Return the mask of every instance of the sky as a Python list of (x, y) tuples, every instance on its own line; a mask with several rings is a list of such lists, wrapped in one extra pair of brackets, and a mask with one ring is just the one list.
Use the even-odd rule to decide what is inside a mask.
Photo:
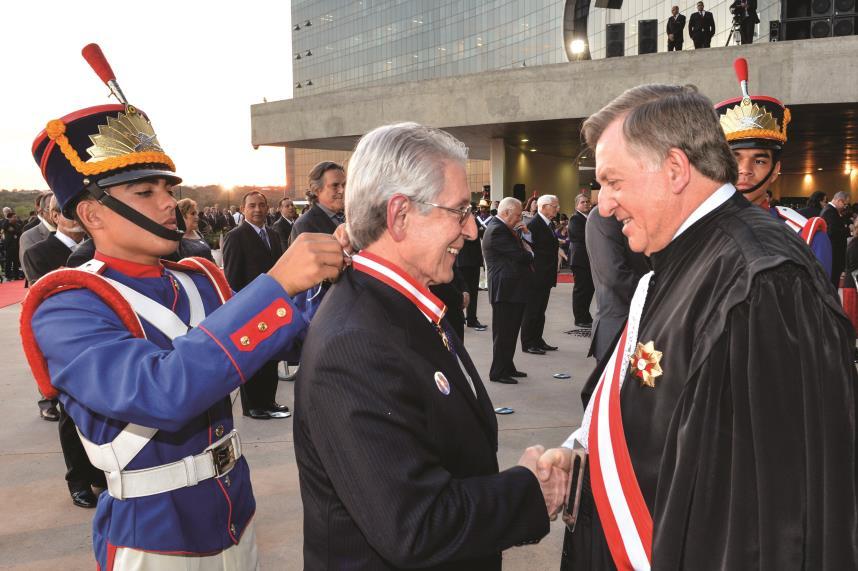
[(93, 0), (81, 3), (56, 0), (29, 1), (5, 3), (0, 34), (0, 189), (47, 189), (31, 154), (32, 142), (48, 121), (79, 109), (116, 101), (79, 53), (91, 41), (100, 44), (128, 101), (148, 114), (163, 149), (172, 158), (186, 185), (284, 185), (285, 179), (283, 148), (261, 147), (255, 151), (250, 144), (250, 104), (292, 98), (291, 35), (290, 1), (286, 0), (207, 1), (187, 0), (149, 0), (140, 3)]

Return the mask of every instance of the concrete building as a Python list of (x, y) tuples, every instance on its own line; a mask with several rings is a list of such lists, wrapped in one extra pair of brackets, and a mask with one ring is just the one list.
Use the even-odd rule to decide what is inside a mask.
[[(593, 158), (580, 144), (581, 121), (626, 88), (649, 82), (694, 83), (715, 102), (739, 95), (731, 64), (739, 54), (750, 60), (752, 92), (776, 96), (791, 108), (790, 143), (783, 157), (782, 175), (774, 189), (776, 196), (800, 201), (814, 190), (849, 190), (858, 198), (858, 152), (856, 138), (858, 106), (858, 36), (768, 43), (771, 20), (785, 19), (775, 39), (797, 34), (808, 25), (820, 36), (827, 21), (829, 36), (844, 17), (838, 8), (855, 9), (855, 0), (814, 1), (812, 12), (776, 2), (761, 6), (755, 45), (723, 47), (731, 28), (727, 0), (706, 5), (716, 16), (716, 35), (710, 49), (695, 51), (689, 38), (684, 53), (666, 53), (664, 26), (672, 2), (637, 0), (595, 0), (595, 4), (620, 6), (601, 9), (587, 0), (517, 2), (511, 1), (440, 0), (436, 2), (385, 0), (344, 3), (328, 0), (293, 2), (294, 99), (251, 106), (253, 144), (286, 146), (287, 179), (300, 196), (310, 167), (320, 159), (345, 160), (360, 135), (381, 124), (407, 119), (447, 129), (470, 147), (469, 179), (474, 192), (491, 183), (491, 197), (537, 192), (558, 194), (563, 211), (571, 212), (574, 195), (593, 178)], [(624, 22), (623, 57), (607, 57), (607, 25)], [(638, 20), (658, 19), (656, 43), (637, 36)], [(688, 15), (696, 2), (686, 0), (679, 8)], [(830, 11), (826, 21), (818, 12)], [(654, 49), (661, 53), (636, 54)]]

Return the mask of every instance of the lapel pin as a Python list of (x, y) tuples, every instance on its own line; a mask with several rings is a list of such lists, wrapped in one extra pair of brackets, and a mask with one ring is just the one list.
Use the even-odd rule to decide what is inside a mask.
[(636, 351), (630, 358), (630, 363), (632, 367), (634, 375), (640, 379), (641, 385), (653, 388), (655, 387), (655, 378), (662, 375), (662, 370), (660, 365), (660, 361), (662, 357), (662, 352), (655, 350), (653, 340), (645, 344), (638, 343)]

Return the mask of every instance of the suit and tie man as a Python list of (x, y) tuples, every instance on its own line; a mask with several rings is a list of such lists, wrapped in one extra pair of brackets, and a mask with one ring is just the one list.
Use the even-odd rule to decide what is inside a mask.
[[(464, 291), (467, 295), (466, 322), (467, 327), (479, 331), (484, 331), (488, 328), (478, 320), (477, 312), (480, 275), (480, 271), (484, 264), (482, 249), (482, 239), (486, 229), (475, 215), (475, 221), (477, 225), (477, 237), (473, 240), (466, 240), (457, 257), (456, 267), (464, 281), (465, 287)], [(486, 201), (486, 210), (489, 205)]]
[(841, 191), (834, 194), (833, 198), (822, 210), (820, 216), (827, 224), (827, 233), (831, 243), (832, 256), (831, 273), (831, 280), (835, 288), (839, 289), (841, 277), (846, 266), (846, 248), (849, 235), (849, 216), (844, 216), (849, 205), (850, 198), (849, 193)]
[(308, 177), (308, 199), (315, 202), (314, 206), (295, 221), (293, 225), (290, 240), (294, 241), (301, 233), (309, 232), (333, 234), (337, 227), (345, 221), (344, 213), (344, 204), (346, 177), (342, 166), (334, 162), (324, 161), (317, 164), (311, 171)]
[(668, 38), (667, 51), (682, 51), (684, 36), (684, 32), (686, 21), (685, 16), (679, 13), (679, 6), (672, 6), (671, 11), (671, 15), (667, 22), (666, 31)]
[(449, 331), (444, 304), (427, 288), (452, 280), (455, 257), (466, 239), (477, 238), (465, 168), (467, 150), (463, 144), (445, 132), (410, 122), (379, 127), (360, 139), (348, 165), (349, 191), (346, 198), (347, 230), (355, 252), (351, 266), (332, 287), (312, 323), (302, 353), (302, 365), (296, 385), (295, 449), (304, 511), (304, 566), (314, 570), (364, 569), (501, 570), (501, 551), (515, 545), (535, 542), (549, 531), (549, 513), (554, 509), (559, 486), (542, 491), (530, 463), (538, 448), (528, 449), (517, 466), (499, 472), (497, 457), (497, 423), (491, 400), (465, 346)]
[(730, 11), (733, 15), (735, 21), (739, 21), (740, 29), (741, 44), (752, 44), (755, 27), (760, 21), (757, 12), (757, 0), (734, 0), (730, 7)]
[(715, 25), (712, 13), (704, 9), (704, 4), (702, 1), (697, 3), (697, 11), (692, 14), (688, 19), (689, 29), (689, 34), (694, 43), (695, 49), (706, 48), (710, 48), (711, 39), (715, 33)]
[(524, 352), (543, 355), (546, 351), (555, 351), (558, 347), (549, 345), (544, 339), (545, 313), (547, 309), (551, 289), (556, 286), (557, 279), (559, 242), (553, 230), (553, 221), (559, 210), (559, 199), (553, 195), (541, 195), (537, 201), (537, 213), (527, 225), (531, 238), (530, 242), (534, 255), (532, 284), (528, 297), (521, 328), (521, 345)]
[[(278, 236), (274, 230), (266, 224), (266, 218), (268, 206), (266, 197), (259, 191), (250, 191), (242, 199), (243, 222), (225, 236), (223, 246), (224, 272), (230, 286), (235, 292), (239, 292), (255, 280), (258, 276), (267, 272), (272, 268), (283, 253)], [(239, 389), (243, 415), (255, 419), (287, 418), (292, 415), (287, 405), (279, 405), (275, 400), (278, 384), (277, 361), (268, 361)]]
[(569, 234), (571, 245), (571, 251), (570, 266), (574, 277), (573, 296), (573, 315), (575, 326), (582, 328), (591, 328), (593, 320), (589, 310), (595, 290), (593, 283), (586, 241), (586, 227), (591, 206), (589, 195), (581, 194), (576, 197), (576, 213), (570, 218), (569, 227)]
[(279, 238), (282, 250), (285, 251), (288, 249), (291, 232), (295, 221), (297, 218), (297, 210), (291, 198), (285, 197), (280, 200), (278, 207), (279, 216), (272, 226), (276, 234)]
[(489, 299), (492, 306), (492, 333), (493, 341), (492, 360), (489, 376), (489, 381), (507, 384), (518, 384), (517, 378), (526, 378), (526, 373), (519, 371), (514, 364), (515, 349), (530, 291), (533, 275), (533, 250), (521, 237), (520, 233), (526, 229), (522, 222), (522, 203), (513, 197), (506, 197), (498, 204), (498, 214), (490, 222), (483, 240), (483, 251), (488, 275)]
[[(44, 240), (54, 232), (56, 231), (56, 226), (51, 222), (50, 203), (54, 193), (46, 192), (40, 195), (37, 204), (36, 215), (28, 224), (24, 226), (20, 239), (20, 256), (22, 260), (26, 251), (33, 245)], [(29, 279), (24, 271), (29, 283), (35, 281)]]

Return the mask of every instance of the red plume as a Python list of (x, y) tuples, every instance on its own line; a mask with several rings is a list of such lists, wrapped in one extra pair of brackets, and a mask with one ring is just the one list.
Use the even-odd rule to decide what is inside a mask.
[(102, 81), (106, 84), (110, 81), (115, 81), (116, 77), (110, 65), (104, 55), (99, 45), (91, 42), (82, 49), (82, 55)]
[(741, 84), (742, 81), (748, 82), (748, 64), (746, 59), (741, 57), (734, 60), (734, 68), (737, 78)]

